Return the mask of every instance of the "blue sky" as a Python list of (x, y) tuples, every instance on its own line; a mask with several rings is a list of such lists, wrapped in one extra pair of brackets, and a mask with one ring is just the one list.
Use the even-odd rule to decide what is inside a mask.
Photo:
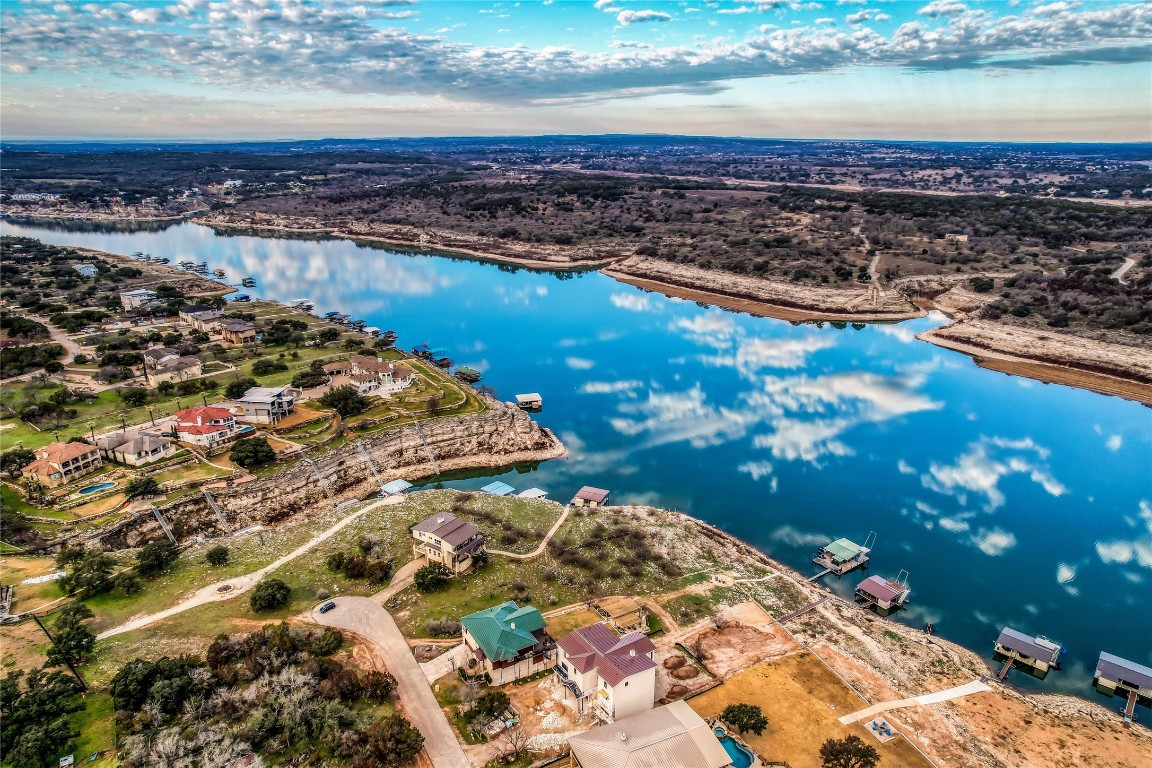
[(1148, 141), (1152, 136), (1152, 3), (1117, 0), (676, 0), (522, 0), (516, 3), (469, 0), (158, 0), (117, 2), (0, 0), (3, 11), (0, 130), (5, 138), (274, 138), (636, 132), (825, 138)]

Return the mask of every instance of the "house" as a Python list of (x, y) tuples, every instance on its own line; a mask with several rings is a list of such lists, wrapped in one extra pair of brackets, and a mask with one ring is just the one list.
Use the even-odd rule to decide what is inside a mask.
[(163, 347), (156, 347), (145, 350), (142, 354), (146, 370), (153, 368), (165, 362), (178, 360), (181, 355), (178, 349)]
[(1136, 705), (1152, 706), (1152, 669), (1141, 664), (1101, 651), (1093, 680), (1093, 685), (1097, 691), (1111, 697), (1118, 694), (1128, 699), (1124, 711), (1125, 719), (1131, 721), (1134, 717)]
[(558, 642), (558, 655), (555, 671), (565, 690), (565, 699), (579, 715), (589, 711), (608, 723), (652, 709), (655, 701), (656, 664), (654, 660), (655, 644), (644, 634), (635, 631), (620, 638), (607, 624), (601, 622), (577, 629)]
[(191, 325), (194, 317), (203, 313), (215, 311), (213, 307), (206, 305), (197, 305), (193, 306), (188, 306), (181, 308), (178, 312), (178, 320), (182, 323)]
[(203, 375), (203, 364), (199, 359), (193, 356), (183, 356), (172, 360), (168, 360), (150, 369), (146, 360), (145, 371), (148, 382), (154, 386), (162, 382), (179, 382), (198, 378)]
[(197, 332), (209, 333), (217, 329), (223, 319), (223, 313), (216, 310), (208, 309), (196, 312), (180, 313), (180, 319), (190, 324)]
[(685, 701), (681, 700), (569, 737), (570, 752), (568, 766), (572, 768), (722, 768), (732, 765), (733, 759), (719, 742), (709, 725)]
[(21, 470), (24, 476), (34, 478), (46, 487), (56, 487), (64, 485), (91, 473), (103, 465), (97, 448), (87, 443), (79, 442), (62, 443), (56, 442), (34, 450), (35, 460)]
[(610, 491), (589, 486), (583, 486), (570, 503), (574, 506), (581, 507), (600, 507), (607, 506), (610, 502)]
[(115, 461), (132, 466), (140, 466), (166, 458), (174, 453), (174, 446), (172, 440), (158, 433), (133, 430), (126, 430), (97, 438), (97, 444), (104, 459)]
[(994, 649), (993, 659), (1006, 662), (1000, 677), (1001, 680), (1010, 667), (1023, 667), (1031, 669), (1034, 675), (1042, 678), (1051, 669), (1061, 669), (1060, 658), (1064, 650), (1059, 644), (1041, 636), (1031, 636), (1010, 627), (1004, 627), (997, 639)]
[(432, 516), (415, 525), (411, 530), (413, 541), (413, 551), (416, 558), (427, 558), (429, 562), (438, 562), (444, 564), (455, 576), (465, 573), (474, 565), (474, 556), (485, 551), (485, 540), (483, 535), (475, 525), (461, 520), (451, 513), (443, 512)]
[[(326, 365), (324, 369), (330, 375), (337, 373), (348, 376), (354, 384), (359, 383), (368, 386), (368, 393), (385, 395), (400, 391), (414, 382), (414, 372), (407, 366), (367, 355), (353, 355), (346, 364), (340, 363)], [(344, 367), (336, 373), (336, 366)], [(376, 383), (372, 384), (373, 379)]]
[(248, 423), (266, 423), (275, 424), (292, 412), (296, 398), (300, 395), (300, 391), (283, 385), (282, 387), (251, 387), (233, 404), (232, 412), (238, 420)]
[(648, 612), (644, 605), (634, 598), (622, 596), (604, 598), (593, 603), (593, 607), (617, 632), (646, 632), (648, 628)]
[(218, 329), (222, 335), (225, 342), (238, 345), (251, 343), (255, 343), (257, 339), (257, 335), (256, 326), (250, 322), (239, 320), (224, 320), (218, 323)]
[(90, 263), (81, 263), (73, 265), (73, 268), (84, 277), (87, 278), (94, 277), (98, 271), (96, 266)]
[(542, 396), (538, 393), (515, 394), (516, 403), (519, 407), (526, 410), (534, 410), (542, 408)]
[(226, 408), (209, 406), (184, 409), (176, 413), (173, 427), (178, 440), (211, 449), (215, 448), (232, 440), (238, 432), (235, 415)]
[(125, 310), (129, 311), (136, 309), (151, 307), (158, 303), (157, 294), (153, 291), (145, 289), (139, 289), (126, 292), (120, 294), (121, 303)]
[(530, 606), (521, 607), (512, 601), (461, 618), (463, 641), (468, 653), (467, 669), (471, 675), (488, 674), (493, 685), (503, 685), (548, 669), (552, 666), (556, 653), (555, 644), (545, 630), (545, 622), (539, 610)]

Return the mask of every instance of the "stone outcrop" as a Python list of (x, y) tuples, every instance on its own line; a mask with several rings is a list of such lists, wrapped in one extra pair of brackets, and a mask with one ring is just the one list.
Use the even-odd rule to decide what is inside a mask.
[[(443, 417), (420, 422), (420, 427), (408, 425), (361, 438), (353, 436), (347, 444), (326, 453), (295, 461), (275, 475), (231, 488), (210, 491), (227, 524), (226, 529), (203, 495), (186, 496), (158, 508), (179, 541), (202, 536), (217, 536), (253, 525), (268, 525), (307, 515), (340, 500), (362, 498), (380, 490), (358, 443), (362, 444), (383, 483), (398, 478), (413, 480), (442, 472), (472, 468), (497, 467), (562, 457), (567, 451), (551, 433), (514, 406), (489, 400), (487, 411), (474, 415)], [(110, 549), (132, 548), (164, 535), (156, 518), (146, 512), (98, 530), (88, 536)]]

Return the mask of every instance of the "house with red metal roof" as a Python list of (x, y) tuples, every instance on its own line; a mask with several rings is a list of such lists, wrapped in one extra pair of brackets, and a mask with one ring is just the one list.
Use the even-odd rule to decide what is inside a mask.
[(609, 505), (610, 501), (610, 491), (590, 486), (584, 486), (576, 494), (571, 503), (574, 506), (600, 507)]
[(602, 721), (610, 722), (653, 709), (655, 698), (656, 664), (654, 659), (655, 647), (650, 638), (637, 631), (619, 637), (607, 624), (600, 622), (576, 630), (558, 642), (558, 655), (555, 671), (565, 690), (565, 700), (579, 715), (590, 711)]
[(238, 431), (235, 417), (231, 411), (223, 407), (207, 406), (181, 410), (176, 413), (173, 427), (178, 440), (211, 449), (219, 446), (232, 440)]

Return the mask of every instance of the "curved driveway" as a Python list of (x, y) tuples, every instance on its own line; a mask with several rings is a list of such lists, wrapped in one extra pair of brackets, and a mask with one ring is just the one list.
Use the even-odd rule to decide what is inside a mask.
[(460, 745), (453, 730), (433, 694), (428, 680), (390, 614), (377, 601), (364, 597), (350, 596), (335, 598), (336, 608), (321, 614), (317, 608), (311, 612), (311, 618), (319, 624), (353, 632), (374, 644), (384, 657), (389, 670), (397, 680), (397, 695), (410, 719), (425, 738), (425, 749), (435, 768), (471, 768), (471, 764)]

